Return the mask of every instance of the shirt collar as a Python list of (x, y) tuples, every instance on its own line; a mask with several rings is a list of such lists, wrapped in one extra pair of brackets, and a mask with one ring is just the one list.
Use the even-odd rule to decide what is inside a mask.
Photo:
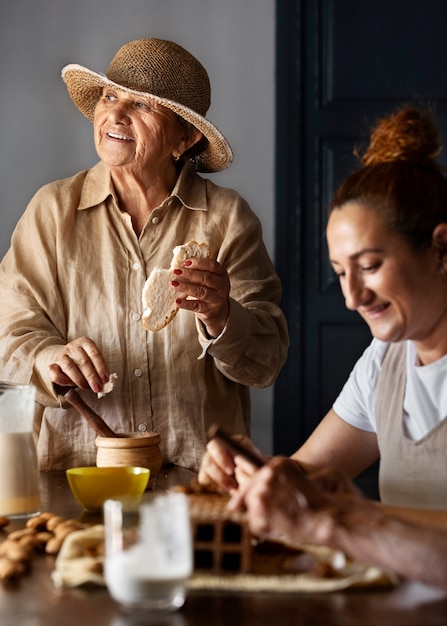
[(205, 180), (198, 175), (192, 168), (188, 161), (186, 162), (183, 167), (171, 194), (170, 198), (174, 197), (178, 198), (185, 207), (191, 210), (207, 210), (206, 189), (206, 185)]
[(95, 207), (105, 201), (107, 197), (111, 196), (115, 197), (115, 193), (112, 184), (109, 167), (100, 161), (93, 167), (87, 171), (78, 207), (79, 210)]
[[(195, 173), (189, 163), (185, 163), (182, 169), (170, 196), (166, 199), (166, 203), (171, 198), (175, 197), (187, 208), (191, 210), (207, 210), (206, 195), (206, 185), (205, 180)], [(116, 196), (111, 179), (109, 167), (106, 164), (99, 162), (87, 172), (78, 208), (81, 210), (91, 208), (100, 204), (105, 201), (107, 197), (112, 196), (116, 199)]]

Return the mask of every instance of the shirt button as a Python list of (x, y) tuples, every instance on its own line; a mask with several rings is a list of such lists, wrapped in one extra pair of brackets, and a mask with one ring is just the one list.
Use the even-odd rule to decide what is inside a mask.
[(140, 263), (138, 262), (134, 262), (132, 267), (133, 267), (134, 270), (139, 270), (140, 268)]
[(146, 432), (148, 427), (147, 426), (146, 424), (142, 423), (138, 425), (138, 431), (142, 432)]
[(133, 370), (133, 374), (137, 377), (141, 377), (142, 375), (142, 370), (138, 368), (137, 368)]
[(138, 313), (136, 312), (132, 314), (132, 319), (135, 321), (139, 321), (141, 319), (141, 315)]
[(154, 216), (151, 221), (153, 222), (151, 223), (155, 225), (159, 223), (160, 219), (159, 217), (155, 216)]

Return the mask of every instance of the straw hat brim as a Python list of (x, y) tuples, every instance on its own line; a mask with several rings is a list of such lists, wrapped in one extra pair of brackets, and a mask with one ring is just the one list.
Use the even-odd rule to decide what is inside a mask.
[(233, 153), (229, 143), (216, 126), (195, 111), (174, 101), (145, 92), (137, 91), (111, 81), (107, 76), (92, 71), (78, 64), (69, 64), (62, 69), (62, 77), (66, 85), (70, 97), (79, 110), (92, 122), (95, 108), (104, 87), (108, 87), (143, 97), (163, 106), (171, 110), (190, 123), (198, 129), (208, 141), (207, 146), (204, 151), (194, 157), (191, 161), (195, 170), (202, 172), (216, 172), (226, 169), (232, 163)]

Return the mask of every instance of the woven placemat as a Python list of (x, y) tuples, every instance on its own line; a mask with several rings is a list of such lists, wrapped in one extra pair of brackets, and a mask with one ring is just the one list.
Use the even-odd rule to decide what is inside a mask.
[[(284, 548), (286, 556), (282, 556), (282, 547), (268, 545), (264, 550), (254, 551), (252, 564), (253, 570), (249, 573), (232, 573), (216, 574), (206, 571), (195, 571), (188, 584), (190, 590), (219, 590), (227, 592), (328, 593), (358, 587), (376, 589), (392, 588), (400, 582), (393, 573), (371, 566), (367, 566), (344, 559), (344, 555), (319, 546), (303, 546), (293, 557), (293, 551)], [(56, 567), (52, 574), (53, 581), (58, 586), (72, 587), (88, 583), (99, 585), (105, 585), (102, 568), (103, 557), (82, 556), (84, 547), (99, 544), (103, 541), (103, 525), (74, 532), (67, 539), (56, 561)], [(284, 567), (303, 566), (303, 559), (307, 559), (308, 571), (288, 571)]]
[(251, 570), (247, 572), (232, 572), (219, 573), (195, 571), (189, 582), (189, 589), (218, 590), (241, 592), (245, 591), (274, 592), (284, 593), (289, 592), (330, 592), (359, 587), (366, 588), (391, 588), (397, 585), (399, 580), (395, 574), (386, 570), (347, 559), (344, 554), (323, 546), (303, 545), (293, 547), (267, 542), (254, 547), (252, 554)]
[(380, 589), (393, 588), (399, 581), (394, 575), (375, 567), (367, 567), (364, 571), (350, 574), (337, 578), (327, 578), (317, 577), (311, 574), (278, 575), (274, 576), (251, 574), (215, 575), (206, 573), (193, 575), (188, 584), (190, 590), (219, 590), (233, 592), (258, 592), (295, 593), (299, 592), (306, 593), (326, 593), (344, 590), (351, 588), (360, 588)]

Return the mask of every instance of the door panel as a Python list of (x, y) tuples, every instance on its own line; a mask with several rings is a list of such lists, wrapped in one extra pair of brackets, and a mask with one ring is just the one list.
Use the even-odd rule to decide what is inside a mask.
[(371, 339), (369, 329), (357, 314), (346, 310), (338, 284), (329, 265), (324, 234), (329, 202), (340, 182), (360, 164), (353, 155), (354, 146), (365, 146), (374, 120), (405, 102), (432, 105), (441, 133), (447, 137), (447, 40), (444, 32), (447, 21), (447, 2), (441, 0), (373, 0), (278, 0), (277, 7), (276, 251), (276, 265), (284, 286), (283, 306), (289, 325), (291, 344), (288, 361), (275, 386), (274, 413), (274, 453), (290, 454), (304, 441), (330, 407), (355, 362)]

